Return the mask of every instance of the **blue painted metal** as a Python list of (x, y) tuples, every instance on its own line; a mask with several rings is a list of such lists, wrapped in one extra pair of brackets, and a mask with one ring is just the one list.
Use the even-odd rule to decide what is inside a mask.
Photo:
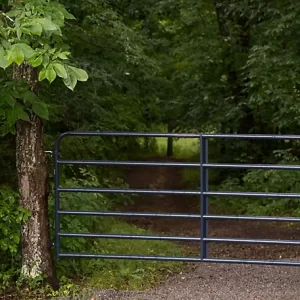
[(56, 259), (59, 259), (60, 243), (60, 238), (59, 234), (60, 230), (60, 212), (59, 214), (60, 208), (60, 195), (59, 191), (60, 173), (60, 164), (58, 163), (60, 155), (59, 153), (60, 145), (58, 140), (57, 139), (55, 146), (55, 150), (53, 154), (54, 162), (54, 186), (55, 192), (54, 190), (55, 202), (55, 253)]
[[(300, 266), (300, 261), (274, 260), (236, 259), (210, 258), (208, 250), (210, 243), (231, 243), (254, 244), (285, 245), (300, 246), (300, 240), (274, 240), (234, 238), (209, 238), (208, 220), (260, 221), (273, 222), (300, 222), (300, 218), (292, 217), (237, 216), (223, 215), (211, 215), (208, 211), (208, 202), (209, 196), (233, 196), (279, 198), (287, 198), (296, 199), (300, 198), (300, 194), (292, 193), (233, 192), (208, 191), (208, 169), (213, 168), (281, 170), (300, 170), (300, 165), (244, 164), (232, 164), (208, 163), (208, 141), (216, 139), (281, 140), (300, 140), (300, 136), (290, 135), (250, 135), (238, 134), (234, 135), (222, 134), (192, 134), (170, 133), (138, 133), (116, 132), (67, 132), (57, 137), (54, 154), (55, 186), (55, 246), (56, 258), (79, 258), (122, 259), (176, 261), (197, 262), (232, 263), (296, 266)], [(104, 137), (102, 136), (121, 137), (157, 137), (192, 138), (198, 140), (200, 144), (200, 163), (172, 162), (115, 161), (100, 160), (60, 160), (60, 145), (62, 140), (68, 137)], [(119, 166), (170, 167), (183, 168), (199, 168), (200, 175), (200, 189), (195, 191), (179, 190), (130, 189), (105, 188), (61, 187), (59, 181), (59, 165)], [(77, 193), (79, 192), (95, 193), (148, 194), (181, 195), (200, 196), (200, 214), (149, 213), (145, 212), (119, 212), (97, 211), (82, 211), (62, 210), (60, 206), (60, 193)], [(200, 237), (195, 237), (148, 235), (111, 234), (89, 233), (64, 232), (60, 231), (60, 218), (63, 215), (81, 216), (132, 217), (199, 219), (200, 223)], [(194, 242), (199, 242), (200, 246), (199, 257), (181, 257), (159, 256), (98, 254), (80, 253), (65, 253), (61, 251), (60, 238), (79, 238), (77, 237), (90, 238), (152, 240), (160, 240)]]
[(208, 196), (205, 194), (208, 190), (208, 169), (203, 165), (208, 163), (208, 140), (204, 137), (200, 135), (200, 150), (201, 148), (200, 155), (200, 193), (201, 191), (200, 200), (200, 212), (201, 216), (200, 221), (200, 257), (202, 260), (208, 258), (208, 245), (206, 240), (204, 239), (208, 237), (208, 220), (202, 217), (205, 215), (208, 215)]

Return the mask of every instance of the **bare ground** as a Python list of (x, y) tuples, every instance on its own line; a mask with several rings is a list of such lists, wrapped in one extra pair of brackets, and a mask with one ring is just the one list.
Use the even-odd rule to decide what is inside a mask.
[[(97, 293), (96, 299), (201, 299), (205, 300), (216, 299), (262, 299), (300, 299), (300, 267), (280, 267), (276, 266), (217, 264), (200, 263), (191, 265), (186, 272), (169, 278), (166, 282), (151, 290), (143, 292), (102, 291)], [(217, 237), (248, 238), (275, 239), (300, 239), (300, 227), (284, 224), (249, 221), (209, 221), (209, 235)], [(228, 244), (211, 244), (209, 250), (210, 257), (221, 258), (285, 259), (300, 259), (300, 248), (295, 246), (246, 245)], [(182, 213), (199, 213), (199, 197), (188, 196), (150, 195), (137, 197), (133, 205), (126, 207), (127, 211)], [(136, 167), (128, 170), (126, 178), (131, 188), (177, 189), (184, 189), (181, 183), (181, 175), (178, 169), (162, 167), (158, 168), (146, 168)], [(127, 219), (141, 227), (150, 229), (155, 233), (167, 235), (199, 236), (200, 232), (199, 220), (178, 219), (146, 218), (131, 219)], [(194, 256), (199, 254), (199, 243), (189, 243), (184, 245), (187, 255)]]

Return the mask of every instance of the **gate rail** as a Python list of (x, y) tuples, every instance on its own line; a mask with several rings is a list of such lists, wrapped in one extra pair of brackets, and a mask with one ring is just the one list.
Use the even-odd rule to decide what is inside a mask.
[[(234, 135), (222, 134), (196, 134), (162, 133), (104, 132), (67, 132), (60, 135), (56, 141), (54, 154), (55, 200), (55, 250), (57, 259), (66, 257), (75, 258), (126, 259), (172, 261), (200, 262), (229, 263), (300, 266), (300, 261), (244, 259), (233, 259), (213, 258), (209, 257), (208, 249), (211, 242), (218, 243), (268, 244), (273, 245), (295, 245), (300, 246), (300, 240), (245, 239), (237, 238), (210, 238), (208, 232), (208, 220), (230, 220), (288, 222), (300, 222), (300, 218), (294, 217), (278, 217), (211, 215), (208, 211), (208, 196), (242, 196), (247, 197), (300, 198), (300, 194), (294, 193), (235, 192), (209, 191), (208, 182), (208, 170), (214, 168), (243, 169), (286, 170), (300, 170), (300, 165), (253, 164), (208, 163), (208, 141), (212, 139), (259, 140), (300, 140), (300, 136), (294, 135), (246, 135), (238, 134)], [(200, 151), (199, 163), (179, 162), (158, 162), (124, 161), (84, 160), (64, 160), (60, 158), (60, 146), (63, 139), (70, 136), (85, 137), (102, 137), (106, 136), (117, 137), (148, 137), (171, 138), (191, 138), (199, 141)], [(61, 187), (59, 181), (60, 165), (119, 166), (172, 167), (199, 168), (200, 175), (200, 189), (191, 191), (183, 190), (126, 189), (112, 188), (71, 188)], [(199, 195), (200, 207), (199, 214), (152, 213), (134, 212), (90, 211), (82, 211), (62, 210), (60, 204), (60, 193), (68, 192), (141, 194), (188, 195)], [(61, 215), (86, 216), (145, 217), (181, 218), (200, 219), (200, 237), (194, 237), (151, 235), (105, 234), (61, 232), (60, 227), (60, 219)], [(105, 238), (120, 239), (151, 240), (184, 241), (200, 242), (200, 250), (199, 257), (183, 257), (161, 256), (97, 254), (79, 253), (67, 253), (61, 252), (60, 241), (61, 237)]]

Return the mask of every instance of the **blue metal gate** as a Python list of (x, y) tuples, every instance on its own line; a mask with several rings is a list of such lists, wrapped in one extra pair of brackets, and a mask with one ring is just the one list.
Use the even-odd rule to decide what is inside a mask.
[[(256, 164), (234, 164), (208, 163), (208, 142), (213, 139), (242, 140), (300, 140), (300, 136), (288, 135), (238, 135), (216, 134), (193, 134), (159, 133), (103, 132), (66, 132), (58, 137), (55, 147), (54, 157), (55, 179), (55, 231), (56, 237), (55, 244), (56, 258), (86, 258), (119, 259), (153, 260), (168, 261), (204, 262), (219, 263), (235, 263), (277, 265), (300, 266), (300, 261), (274, 260), (211, 258), (209, 254), (209, 243), (230, 243), (284, 245), (300, 246), (300, 240), (245, 239), (237, 238), (215, 238), (209, 237), (208, 220), (236, 220), (286, 222), (300, 222), (300, 218), (294, 217), (269, 217), (214, 215), (208, 213), (208, 196), (227, 196), (234, 197), (238, 196), (251, 197), (280, 198), (299, 198), (300, 194), (292, 193), (233, 192), (209, 191), (208, 180), (208, 170), (213, 168), (281, 170), (300, 170), (300, 165)], [(63, 160), (60, 156), (61, 141), (67, 137), (105, 137), (103, 136), (117, 137), (188, 138), (198, 140), (200, 148), (200, 155), (198, 163), (179, 162), (119, 161), (95, 160)], [(60, 165), (110, 166), (134, 166), (157, 167), (163, 166), (183, 168), (198, 168), (201, 175), (200, 189), (191, 191), (183, 190), (128, 189), (106, 188), (68, 188), (60, 186)], [(151, 194), (174, 195), (199, 195), (200, 209), (199, 214), (148, 213), (140, 212), (76, 211), (62, 210), (60, 204), (60, 193), (70, 193), (70, 192), (126, 194)], [(98, 234), (90, 233), (61, 232), (60, 227), (60, 219), (61, 215), (85, 216), (146, 217), (184, 219), (199, 219), (200, 236), (194, 237), (151, 235)], [(60, 241), (62, 237), (102, 238), (148, 240), (189, 241), (199, 242), (200, 246), (199, 257), (178, 257), (160, 256), (97, 254), (81, 253), (65, 253), (61, 251)]]

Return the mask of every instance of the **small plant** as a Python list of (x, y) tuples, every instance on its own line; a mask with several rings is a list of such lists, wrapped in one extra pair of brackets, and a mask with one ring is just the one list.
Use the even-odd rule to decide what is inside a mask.
[(21, 224), (27, 220), (30, 215), (28, 211), (18, 205), (18, 194), (15, 192), (7, 188), (2, 188), (0, 191), (0, 292), (5, 290), (18, 275), (20, 270), (18, 268), (20, 260), (20, 228)]

